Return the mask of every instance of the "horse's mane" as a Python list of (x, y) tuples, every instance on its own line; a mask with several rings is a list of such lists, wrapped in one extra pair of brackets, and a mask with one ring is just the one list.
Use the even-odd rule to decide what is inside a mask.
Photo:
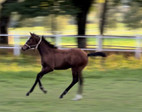
[(49, 42), (42, 36), (42, 40), (51, 48), (57, 49), (57, 47)]

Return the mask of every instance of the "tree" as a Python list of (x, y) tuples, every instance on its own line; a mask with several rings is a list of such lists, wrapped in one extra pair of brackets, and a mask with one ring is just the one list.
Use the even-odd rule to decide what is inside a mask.
[[(141, 23), (142, 19), (142, 14), (141, 16), (142, 10), (141, 12), (142, 6), (142, 0), (108, 0), (112, 2), (112, 3), (111, 7), (113, 7), (113, 10), (117, 10), (117, 7), (121, 6), (122, 8), (117, 11), (117, 13), (121, 13), (121, 21), (118, 21), (124, 23), (127, 28), (132, 29), (141, 28), (142, 26), (142, 21)], [(112, 18), (114, 14), (111, 13), (110, 17), (109, 14), (108, 16), (109, 18), (106, 19)], [(114, 24), (114, 22), (110, 22), (113, 24)], [(109, 10), (108, 11), (109, 13)], [(116, 24), (116, 21), (115, 22)]]
[[(8, 28), (12, 12), (18, 12), (21, 16), (21, 20), (25, 18), (31, 18), (39, 16), (48, 16), (49, 14), (53, 14), (57, 15), (62, 14), (66, 14), (68, 13), (72, 15), (73, 13), (74, 15), (74, 7), (68, 3), (68, 0), (35, 0), (37, 1), (31, 0), (25, 0), (20, 2), (16, 2), (19, 0), (3, 0), (5, 1), (1, 3), (2, 9), (1, 7), (0, 18), (0, 33), (3, 34), (8, 34)], [(8, 42), (8, 37), (2, 36), (0, 38), (0, 43), (4, 43), (7, 44)]]
[[(49, 0), (44, 0), (44, 2), (41, 1), (43, 0), (36, 1), (36, 2), (32, 0), (26, 0), (23, 2), (19, 3), (19, 7), (18, 9), (16, 8), (15, 10), (18, 10), (19, 13), (25, 17), (32, 17), (39, 16), (43, 16), (51, 14), (59, 15), (62, 14), (67, 14), (75, 16), (76, 18), (78, 29), (78, 35), (85, 35), (86, 25), (86, 21), (88, 12), (90, 7), (94, 0)], [(79, 48), (83, 48), (86, 47), (86, 39), (84, 38), (78, 38), (78, 46)], [(20, 10), (23, 9), (25, 10)]]
[[(78, 28), (78, 35), (82, 35), (81, 36), (85, 35), (86, 25), (87, 15), (92, 4), (94, 0), (72, 0), (73, 5), (79, 10), (76, 15), (76, 19)], [(78, 46), (80, 48), (85, 48), (86, 46), (86, 38), (77, 38)]]
[[(39, 16), (47, 16), (51, 14), (58, 15), (64, 15), (68, 14), (70, 15), (74, 15), (76, 11), (75, 10), (75, 6), (74, 8), (70, 1), (71, 0), (35, 0), (37, 1), (31, 0), (24, 0), (23, 2), (13, 3), (10, 4), (8, 8), (8, 10), (13, 10), (11, 11), (17, 12), (21, 15), (21, 19), (28, 18), (33, 18)], [(18, 7), (15, 6), (19, 5), (18, 6)]]
[[(76, 17), (77, 24), (78, 28), (78, 35), (85, 35), (86, 23), (87, 15), (89, 11), (89, 9), (94, 0), (35, 0), (37, 1), (31, 0), (24, 0), (24, 1), (16, 3), (10, 3), (12, 4), (8, 5), (7, 10), (17, 12), (20, 14), (22, 19), (27, 18), (31, 18), (39, 16), (47, 16), (51, 14), (59, 15), (63, 15), (67, 14), (68, 15), (72, 15)], [(78, 38), (78, 46), (79, 48), (83, 48), (86, 47), (86, 39), (84, 38)]]
[[(10, 19), (11, 11), (6, 11), (6, 8), (9, 3), (17, 2), (17, 0), (7, 0), (5, 1), (1, 4), (2, 6), (0, 14), (0, 33), (3, 34), (7, 34), (8, 32), (8, 27)], [(8, 37), (2, 36), (0, 38), (0, 43), (8, 44)]]
[(119, 13), (120, 13), (118, 8), (119, 8), (120, 5), (122, 5), (121, 2), (123, 0), (99, 0), (101, 1), (100, 6), (101, 4), (100, 18), (98, 19), (100, 19), (99, 23), (99, 27), (100, 35), (104, 35), (106, 28), (115, 28), (117, 25), (118, 20), (117, 15)]
[(104, 29), (106, 22), (106, 16), (107, 10), (108, 0), (105, 0), (103, 4), (102, 2), (102, 9), (100, 17), (99, 27), (100, 31), (100, 35), (103, 35), (104, 33)]
[(140, 0), (132, 0), (131, 2), (127, 2), (127, 4), (125, 5), (129, 6), (128, 10), (124, 12), (124, 18), (123, 22), (126, 26), (127, 27), (130, 29), (134, 29), (141, 28), (142, 26), (142, 14), (141, 16), (142, 10), (142, 1)]

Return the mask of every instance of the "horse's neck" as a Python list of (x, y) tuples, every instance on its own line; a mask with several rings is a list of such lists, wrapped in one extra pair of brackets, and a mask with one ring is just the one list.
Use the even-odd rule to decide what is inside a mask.
[(41, 57), (48, 54), (52, 53), (52, 51), (53, 49), (48, 46), (44, 41), (42, 41), (39, 46), (38, 48), (39, 54), (40, 52)]

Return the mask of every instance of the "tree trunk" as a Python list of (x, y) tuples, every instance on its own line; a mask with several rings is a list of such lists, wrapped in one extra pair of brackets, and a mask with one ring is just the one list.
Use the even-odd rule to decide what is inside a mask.
[[(2, 6), (0, 14), (0, 34), (8, 34), (8, 29), (10, 18), (10, 16), (11, 12), (9, 11), (5, 11), (8, 4), (13, 2), (17, 2), (17, 0), (6, 0), (0, 5)], [(0, 43), (4, 44), (8, 44), (8, 37), (6, 36), (1, 36), (0, 39)]]
[[(8, 26), (10, 17), (3, 17), (3, 15), (0, 19), (0, 34), (8, 34)], [(0, 39), (0, 43), (4, 44), (8, 44), (8, 37), (6, 36), (1, 36)]]
[[(78, 31), (78, 35), (83, 36), (85, 35), (86, 26), (86, 22), (87, 14), (83, 13), (81, 13), (77, 15), (77, 21)], [(77, 38), (78, 48), (85, 48), (86, 46), (86, 38), (79, 37)]]
[[(94, 0), (72, 0), (74, 6), (78, 9), (79, 9), (79, 11), (76, 16), (77, 25), (78, 29), (78, 35), (83, 36), (85, 35), (86, 25), (87, 15), (92, 4)], [(86, 38), (82, 38), (78, 37), (77, 40), (79, 49), (80, 48), (85, 48), (86, 46)]]
[(104, 33), (106, 21), (106, 17), (107, 9), (108, 0), (105, 0), (104, 4), (103, 2), (102, 5), (102, 9), (100, 17), (99, 30), (100, 28), (100, 35), (103, 35)]

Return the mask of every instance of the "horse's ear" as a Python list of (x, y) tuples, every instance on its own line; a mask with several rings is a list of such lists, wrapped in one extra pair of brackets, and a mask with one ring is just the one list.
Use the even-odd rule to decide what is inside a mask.
[(30, 32), (30, 35), (33, 36), (33, 33)]
[(36, 36), (36, 34), (30, 32), (31, 37), (32, 37)]

